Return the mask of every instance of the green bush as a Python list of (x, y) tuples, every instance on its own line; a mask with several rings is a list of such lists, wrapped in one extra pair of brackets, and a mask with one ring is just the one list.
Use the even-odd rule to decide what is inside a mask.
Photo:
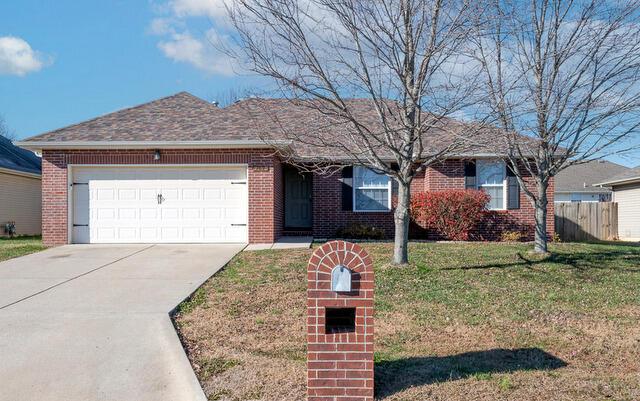
[(384, 239), (385, 233), (382, 229), (369, 225), (362, 223), (353, 223), (349, 225), (341, 228), (335, 233), (338, 238), (351, 239), (368, 239), (377, 240)]

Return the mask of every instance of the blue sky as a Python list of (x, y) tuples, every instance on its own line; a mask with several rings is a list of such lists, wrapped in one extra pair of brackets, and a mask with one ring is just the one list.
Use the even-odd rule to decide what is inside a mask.
[[(19, 139), (181, 91), (188, 91), (198, 96), (211, 99), (234, 88), (246, 89), (260, 84), (256, 78), (203, 69), (203, 65), (215, 64), (221, 56), (206, 48), (189, 52), (197, 38), (202, 37), (212, 23), (205, 10), (198, 10), (198, 5), (206, 2), (190, 0), (179, 2), (194, 7), (193, 11), (179, 11), (179, 15), (165, 2), (155, 2), (144, 0), (55, 0), (3, 0), (0, 4), (0, 37), (11, 37), (25, 41), (34, 53), (32, 62), (24, 64), (16, 71), (2, 73), (2, 58), (0, 54), (0, 113)], [(170, 21), (176, 28), (167, 27)], [(166, 51), (160, 48), (164, 42)]]
[[(265, 81), (255, 77), (235, 74), (228, 58), (218, 52), (209, 42), (225, 40), (224, 34), (228, 31), (220, 0), (55, 0), (2, 0), (0, 4), (0, 113), (19, 139), (78, 122), (103, 114), (182, 91), (187, 91), (209, 100), (222, 97), (231, 90), (259, 92), (265, 85)], [(609, 158), (613, 161), (630, 166), (640, 165), (640, 151), (632, 156)]]

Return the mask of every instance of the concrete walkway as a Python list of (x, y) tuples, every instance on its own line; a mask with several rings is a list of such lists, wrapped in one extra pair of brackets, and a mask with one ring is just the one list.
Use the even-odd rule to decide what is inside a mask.
[(274, 243), (263, 243), (249, 244), (245, 249), (245, 251), (254, 251), (272, 249), (280, 250), (283, 249), (309, 249), (313, 241), (313, 237), (309, 236), (285, 236), (280, 238)]
[(180, 302), (242, 250), (242, 245), (75, 245), (56, 248), (0, 263), (0, 400), (42, 401), (51, 400), (157, 401), (206, 400), (181, 345), (168, 314)]

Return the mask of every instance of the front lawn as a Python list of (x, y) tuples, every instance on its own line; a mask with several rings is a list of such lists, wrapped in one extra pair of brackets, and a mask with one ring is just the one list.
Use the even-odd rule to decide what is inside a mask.
[[(411, 265), (403, 268), (389, 266), (392, 244), (364, 244), (376, 262), (376, 396), (382, 400), (640, 400), (640, 247), (620, 245), (560, 244), (552, 246), (553, 256), (542, 261), (528, 254), (529, 246), (486, 243), (457, 244), (415, 243), (410, 245)], [(312, 250), (242, 252), (222, 272), (207, 282), (188, 302), (183, 303), (175, 319), (196, 372), (210, 400), (303, 400), (305, 396), (305, 317), (306, 263)]]
[(40, 251), (45, 249), (39, 236), (26, 236), (11, 238), (0, 237), (0, 261), (9, 259)]

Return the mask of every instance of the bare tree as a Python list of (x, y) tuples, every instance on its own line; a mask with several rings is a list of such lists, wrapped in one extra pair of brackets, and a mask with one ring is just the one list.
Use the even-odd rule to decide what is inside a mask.
[(4, 137), (8, 139), (12, 140), (16, 139), (15, 132), (9, 128), (3, 116), (1, 114), (0, 116), (0, 136)]
[[(547, 194), (552, 177), (568, 166), (631, 149), (638, 134), (640, 111), (640, 23), (638, 1), (568, 0), (494, 1), (479, 27), (471, 54), (482, 64), (486, 108), (480, 111), (490, 114), (494, 122), (507, 132), (508, 152), (506, 157), (524, 192), (535, 208), (535, 251), (546, 253), (548, 240), (546, 227), (548, 199)], [(535, 189), (524, 185), (525, 174), (534, 178)], [(526, 135), (533, 140), (522, 142), (517, 133)], [(521, 169), (515, 168), (520, 161)]]
[[(320, 171), (339, 159), (372, 169), (395, 180), (398, 188), (397, 203), (394, 214), (395, 228), (394, 263), (403, 264), (408, 262), (407, 248), (409, 225), (410, 185), (417, 173), (457, 151), (464, 145), (460, 124), (453, 124), (446, 118), (468, 107), (473, 79), (468, 79), (463, 63), (456, 63), (460, 46), (468, 42), (473, 26), (471, 18), (474, 2), (461, 0), (236, 0), (228, 4), (231, 18), (239, 38), (234, 55), (245, 60), (247, 69), (275, 80), (284, 95), (324, 117), (318, 129), (293, 132), (283, 126), (282, 134), (294, 142), (312, 146), (318, 150), (313, 158), (290, 153), (287, 161), (308, 168), (312, 165)], [(353, 101), (351, 97), (366, 98), (372, 113), (360, 113), (363, 102)], [(327, 123), (340, 131), (340, 135), (327, 136)]]

